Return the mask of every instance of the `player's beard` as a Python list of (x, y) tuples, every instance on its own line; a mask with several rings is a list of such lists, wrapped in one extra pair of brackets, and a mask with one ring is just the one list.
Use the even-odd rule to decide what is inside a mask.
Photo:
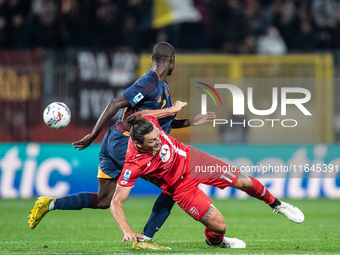
[(169, 69), (167, 74), (169, 77), (172, 73), (173, 69)]

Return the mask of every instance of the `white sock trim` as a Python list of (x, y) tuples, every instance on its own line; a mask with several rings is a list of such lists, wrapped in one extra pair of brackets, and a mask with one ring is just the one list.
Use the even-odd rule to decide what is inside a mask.
[(152, 239), (152, 238), (145, 236), (147, 235), (141, 234), (142, 237), (146, 240), (147, 240), (147, 241)]
[(54, 210), (54, 203), (55, 205), (54, 199), (52, 199), (49, 204), (48, 210), (51, 211), (49, 210)]

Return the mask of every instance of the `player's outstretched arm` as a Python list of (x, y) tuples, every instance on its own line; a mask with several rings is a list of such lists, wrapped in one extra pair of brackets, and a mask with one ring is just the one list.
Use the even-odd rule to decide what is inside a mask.
[(178, 100), (171, 106), (171, 107), (163, 109), (151, 110), (143, 110), (142, 112), (146, 114), (150, 114), (154, 116), (158, 119), (170, 116), (174, 116), (176, 114), (181, 110), (187, 105), (187, 102), (182, 102)]
[(78, 151), (84, 149), (90, 145), (93, 141), (99, 134), (107, 122), (117, 113), (119, 109), (129, 106), (129, 103), (126, 98), (122, 95), (119, 96), (113, 100), (111, 100), (102, 113), (97, 122), (91, 133), (86, 135), (86, 136), (79, 141), (75, 142), (72, 143), (73, 147), (77, 149)]
[(194, 126), (201, 125), (205, 123), (211, 122), (216, 118), (216, 114), (213, 112), (207, 112), (207, 114), (206, 115), (202, 115), (201, 113), (196, 114), (193, 118), (189, 119), (174, 119), (171, 125), (172, 128), (181, 128), (190, 126)]
[(111, 213), (118, 225), (124, 234), (124, 238), (123, 238), (122, 242), (128, 241), (132, 241), (137, 244), (137, 238), (143, 238), (142, 236), (134, 232), (133, 232), (126, 219), (126, 217), (123, 209), (123, 205), (128, 197), (130, 193), (131, 189), (130, 187), (123, 187), (117, 186), (116, 189), (115, 193), (111, 201), (110, 208)]

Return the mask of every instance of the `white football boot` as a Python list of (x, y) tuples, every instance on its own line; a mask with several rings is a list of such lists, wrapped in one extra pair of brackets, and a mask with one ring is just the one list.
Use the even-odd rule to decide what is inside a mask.
[(246, 246), (245, 242), (236, 238), (230, 238), (224, 237), (220, 244), (212, 244), (206, 239), (205, 238), (205, 242), (210, 246), (217, 248), (246, 248)]
[(304, 220), (304, 215), (301, 211), (301, 210), (294, 206), (289, 204), (282, 201), (280, 201), (281, 203), (282, 204), (277, 206), (273, 209), (273, 213), (275, 214), (279, 213), (283, 215), (293, 222), (298, 223), (302, 223)]

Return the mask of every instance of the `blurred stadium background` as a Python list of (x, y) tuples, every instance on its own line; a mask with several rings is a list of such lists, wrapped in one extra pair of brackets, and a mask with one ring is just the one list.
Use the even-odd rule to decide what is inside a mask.
[[(264, 162), (276, 165), (304, 165), (325, 164), (334, 166), (334, 171), (326, 173), (318, 172), (305, 172), (292, 175), (262, 176), (262, 180), (278, 197), (303, 198), (315, 198), (319, 197), (340, 198), (340, 181), (338, 167), (340, 163), (340, 91), (338, 82), (340, 67), (340, 2), (336, 0), (180, 0), (0, 0), (0, 198), (28, 198), (40, 195), (60, 196), (85, 191), (96, 192), (98, 187), (96, 179), (100, 143), (107, 129), (114, 123), (115, 118), (107, 125), (93, 145), (80, 153), (72, 149), (71, 142), (78, 140), (90, 132), (107, 103), (118, 95), (151, 67), (151, 49), (157, 41), (168, 41), (176, 48), (176, 66), (172, 76), (168, 77), (172, 99), (190, 102), (190, 78), (298, 78), (321, 79), (322, 83), (314, 87), (315, 98), (311, 102), (316, 114), (316, 124), (305, 123), (301, 128), (277, 133), (264, 129), (260, 132), (250, 129), (222, 134), (225, 130), (199, 137), (195, 146), (237, 165), (259, 165)], [(72, 120), (68, 127), (59, 131), (48, 129), (41, 118), (45, 106), (54, 101), (64, 101), (72, 110)], [(141, 180), (132, 191), (136, 195), (158, 195), (159, 190)], [(222, 198), (244, 196), (232, 190), (220, 191), (204, 187), (208, 194)], [(180, 130), (173, 130), (171, 134), (182, 142), (190, 143), (190, 128)], [(257, 92), (262, 95), (260, 100), (271, 102), (271, 95), (267, 95), (266, 88), (259, 86)], [(179, 113), (178, 118), (190, 117), (190, 106)], [(204, 132), (204, 127), (200, 127), (199, 132)]]

